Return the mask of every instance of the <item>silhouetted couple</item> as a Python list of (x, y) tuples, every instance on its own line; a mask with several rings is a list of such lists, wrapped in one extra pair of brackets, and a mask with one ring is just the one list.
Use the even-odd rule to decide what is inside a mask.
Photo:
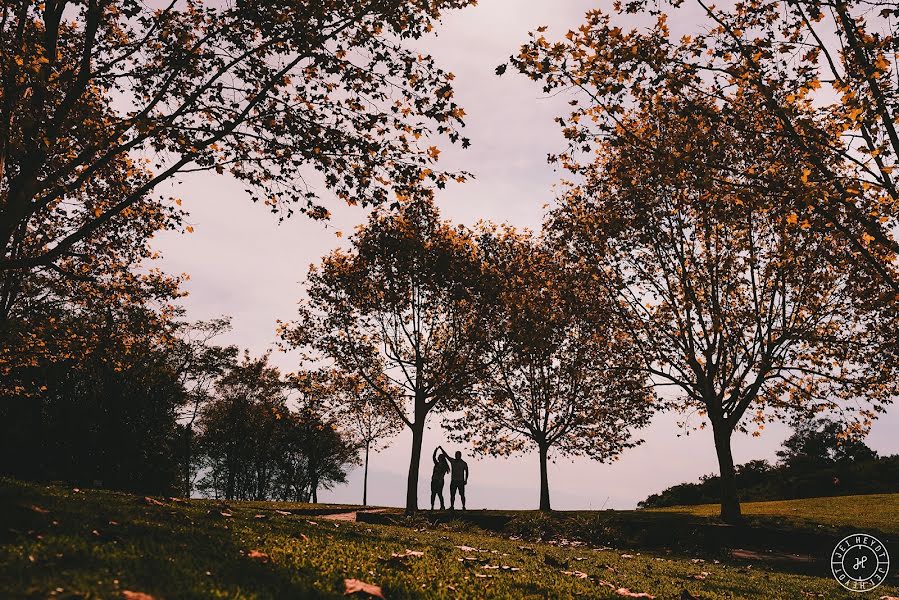
[(445, 510), (445, 503), (443, 493), (444, 479), (447, 472), (451, 472), (450, 493), (450, 509), (454, 510), (456, 492), (458, 491), (462, 504), (462, 509), (466, 510), (465, 489), (469, 473), (467, 464), (461, 457), (461, 452), (455, 452), (455, 458), (450, 457), (439, 445), (434, 451), (433, 456), (434, 464), (431, 481), (431, 510), (434, 510), (435, 498), (439, 497), (441, 510)]

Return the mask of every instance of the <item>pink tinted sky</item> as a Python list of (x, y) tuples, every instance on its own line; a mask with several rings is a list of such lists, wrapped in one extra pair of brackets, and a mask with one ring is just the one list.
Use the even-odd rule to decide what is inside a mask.
[[(443, 143), (442, 166), (472, 172), (477, 180), (443, 191), (438, 200), (445, 217), (469, 225), (483, 218), (537, 229), (559, 176), (545, 161), (546, 154), (564, 147), (553, 117), (565, 110), (565, 98), (545, 99), (536, 85), (511, 72), (500, 78), (493, 72), (539, 25), (549, 25), (548, 38), (558, 37), (580, 24), (585, 10), (610, 7), (608, 2), (577, 0), (481, 0), (478, 6), (447, 15), (435, 35), (417, 44), (455, 74), (457, 98), (468, 114), (466, 132), (473, 144), (466, 152)], [(161, 235), (157, 244), (165, 256), (161, 266), (171, 273), (190, 273), (186, 303), (191, 319), (203, 319), (225, 314), (233, 316), (234, 329), (224, 340), (260, 354), (273, 346), (275, 321), (292, 319), (307, 267), (340, 243), (336, 231), (349, 232), (364, 220), (365, 212), (331, 202), (333, 217), (328, 226), (297, 216), (279, 225), (265, 207), (251, 204), (240, 185), (224, 176), (205, 175), (188, 177), (174, 190), (185, 202), (195, 233)], [(716, 470), (711, 437), (705, 430), (685, 437), (677, 425), (678, 415), (659, 415), (641, 435), (646, 443), (623, 454), (617, 462), (606, 465), (584, 460), (559, 460), (549, 471), (554, 508), (630, 508), (648, 494)], [(469, 508), (533, 508), (538, 500), (536, 455), (515, 458), (470, 460)], [(387, 450), (372, 457), (369, 498), (373, 504), (402, 505), (412, 436), (404, 431)], [(788, 430), (782, 426), (769, 427), (761, 438), (735, 437), (734, 450), (738, 462), (759, 458), (771, 459)], [(882, 453), (899, 453), (899, 409), (894, 408), (875, 426), (868, 443)], [(357, 502), (361, 500), (361, 469), (353, 471), (349, 484), (321, 494), (322, 501)], [(425, 455), (443, 441), (439, 417), (432, 417), (425, 441)], [(669, 22), (675, 32), (688, 31), (698, 20), (683, 12)], [(296, 368), (295, 357), (275, 351), (272, 360), (286, 371)], [(425, 505), (430, 460), (423, 459), (419, 504)]]

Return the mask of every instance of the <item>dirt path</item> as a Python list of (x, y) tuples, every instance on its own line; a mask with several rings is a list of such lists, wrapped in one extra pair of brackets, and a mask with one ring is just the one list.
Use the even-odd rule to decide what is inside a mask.
[(357, 522), (357, 513), (361, 512), (370, 513), (378, 513), (383, 512), (387, 509), (379, 508), (374, 509), (370, 509), (323, 515), (318, 518), (334, 521), (340, 521)]

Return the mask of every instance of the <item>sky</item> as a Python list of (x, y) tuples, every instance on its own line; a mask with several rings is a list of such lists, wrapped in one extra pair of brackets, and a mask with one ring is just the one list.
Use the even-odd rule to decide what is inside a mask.
[[(581, 23), (586, 10), (611, 7), (606, 0), (480, 0), (477, 6), (446, 15), (434, 34), (416, 44), (455, 74), (456, 99), (467, 113), (465, 134), (473, 141), (469, 150), (441, 143), (441, 167), (473, 172), (475, 180), (440, 191), (438, 203), (444, 217), (470, 226), (482, 219), (539, 229), (545, 205), (555, 198), (554, 185), (561, 177), (546, 161), (546, 154), (561, 151), (565, 145), (553, 118), (566, 110), (565, 98), (544, 98), (538, 85), (511, 72), (498, 78), (493, 71), (527, 40), (527, 32), (547, 24), (547, 39), (558, 38)], [(258, 355), (274, 347), (276, 321), (292, 319), (309, 265), (346, 241), (336, 233), (350, 231), (365, 220), (365, 211), (329, 201), (332, 217), (327, 225), (298, 215), (280, 223), (264, 206), (252, 204), (241, 185), (224, 175), (198, 174), (187, 176), (176, 186), (194, 233), (165, 232), (155, 240), (164, 257), (159, 266), (169, 273), (188, 273), (185, 305), (192, 320), (231, 315), (234, 329), (219, 341), (243, 346)], [(639, 500), (672, 485), (718, 471), (710, 431), (686, 432), (677, 425), (683, 415), (662, 414), (637, 435), (646, 442), (623, 453), (615, 463), (603, 464), (584, 459), (561, 459), (550, 466), (549, 479), (554, 509), (633, 508)], [(539, 472), (536, 454), (500, 459), (470, 458), (467, 447), (444, 442), (439, 415), (431, 415), (425, 438), (419, 492), (420, 507), (427, 503), (431, 452), (438, 444), (466, 455), (471, 473), (467, 492), (469, 508), (537, 508), (539, 497)], [(387, 450), (372, 456), (369, 477), (370, 504), (403, 506), (412, 435), (407, 428)], [(735, 434), (734, 455), (738, 464), (754, 459), (771, 459), (790, 430), (782, 426), (768, 426), (759, 439)], [(899, 408), (895, 406), (875, 424), (867, 443), (882, 454), (899, 453)], [(322, 502), (362, 502), (362, 469), (352, 471), (347, 484), (318, 494)], [(668, 21), (675, 33), (686, 32), (696, 22), (687, 11)], [(297, 368), (296, 357), (274, 350), (271, 360), (287, 372)]]

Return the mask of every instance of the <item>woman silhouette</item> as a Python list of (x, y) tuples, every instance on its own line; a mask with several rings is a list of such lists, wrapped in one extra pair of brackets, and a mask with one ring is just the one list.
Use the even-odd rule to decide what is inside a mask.
[(449, 472), (450, 468), (445, 452), (439, 445), (434, 451), (432, 459), (434, 464), (431, 481), (431, 510), (434, 510), (435, 497), (439, 497), (440, 501), (440, 509), (445, 511), (445, 503), (443, 493), (444, 481), (445, 475)]

